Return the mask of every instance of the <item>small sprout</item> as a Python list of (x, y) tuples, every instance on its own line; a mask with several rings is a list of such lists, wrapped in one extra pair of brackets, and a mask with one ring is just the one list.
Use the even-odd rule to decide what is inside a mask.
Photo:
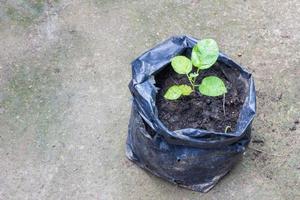
[(198, 77), (199, 74), (195, 72), (192, 73), (191, 74), (190, 72), (189, 77), (193, 78)]
[(187, 74), (191, 72), (192, 70), (192, 62), (187, 57), (183, 56), (177, 56), (172, 59), (171, 64), (175, 72), (177, 72), (179, 74)]
[(231, 131), (231, 126), (226, 126), (224, 132), (227, 133), (230, 128)]
[(199, 90), (201, 94), (208, 96), (214, 97), (222, 95), (226, 93), (227, 91), (227, 90), (223, 81), (219, 78), (215, 76), (208, 76), (203, 79), (201, 84), (199, 86)]

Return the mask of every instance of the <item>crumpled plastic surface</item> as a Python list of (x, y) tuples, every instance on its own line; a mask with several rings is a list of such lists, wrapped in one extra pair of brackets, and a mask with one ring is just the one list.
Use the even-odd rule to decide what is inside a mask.
[(132, 79), (129, 85), (129, 88), (133, 97), (132, 110), (128, 128), (128, 134), (126, 146), (126, 154), (128, 158), (142, 168), (166, 180), (176, 184), (182, 187), (201, 192), (206, 192), (216, 185), (219, 180), (230, 171), (241, 158), (250, 141), (251, 129), (251, 124), (256, 112), (256, 96), (254, 82), (252, 75), (224, 54), (220, 53), (218, 62), (223, 63), (228, 67), (239, 69), (240, 75), (238, 78), (245, 82), (247, 94), (237, 122), (236, 128), (235, 132), (225, 133), (190, 128), (173, 131), (168, 130), (158, 117), (158, 111), (155, 102), (157, 91), (155, 85), (154, 76), (170, 63), (171, 58), (182, 53), (187, 50), (191, 50), (198, 40), (187, 36), (176, 36), (169, 39), (146, 52), (132, 62)]

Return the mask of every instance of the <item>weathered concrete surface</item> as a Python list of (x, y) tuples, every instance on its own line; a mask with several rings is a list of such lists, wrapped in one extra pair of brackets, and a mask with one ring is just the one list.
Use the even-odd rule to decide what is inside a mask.
[[(0, 0), (0, 170), (0, 200), (17, 199), (115, 199), (176, 199), (262, 199), (266, 200), (287, 199), (300, 199), (300, 125), (294, 123), (300, 116), (300, 33), (300, 4), (298, 0), (229, 0), (179, 0), (169, 1), (151, 0), (127, 1), (115, 0), (75, 0)], [(197, 193), (176, 187), (142, 171), (127, 160), (124, 153), (124, 147), (130, 108), (130, 95), (127, 89), (127, 84), (130, 78), (130, 61), (147, 49), (170, 36), (180, 34), (186, 34), (198, 37), (211, 37), (217, 40), (222, 50), (253, 72), (258, 92), (258, 114), (254, 124), (254, 138), (264, 140), (262, 144), (252, 143), (243, 161), (210, 192), (206, 194)]]

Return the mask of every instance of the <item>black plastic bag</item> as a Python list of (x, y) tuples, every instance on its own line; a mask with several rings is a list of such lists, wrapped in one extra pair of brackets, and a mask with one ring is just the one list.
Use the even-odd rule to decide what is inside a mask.
[(225, 55), (220, 53), (218, 61), (229, 67), (235, 68), (240, 71), (240, 78), (245, 81), (247, 88), (247, 95), (239, 116), (237, 123), (236, 130), (230, 133), (224, 133), (190, 128), (173, 131), (168, 130), (159, 119), (157, 108), (155, 102), (157, 90), (154, 84), (154, 76), (166, 66), (170, 63), (171, 58), (187, 50), (190, 50), (197, 43), (196, 39), (186, 36), (173, 37), (158, 45), (145, 53), (132, 62), (132, 78), (129, 87), (133, 97), (132, 110), (129, 126), (126, 148), (126, 153), (127, 157), (141, 167), (162, 178), (186, 188), (201, 192), (207, 192), (225, 175), (229, 172), (232, 168), (240, 159), (250, 141), (251, 127), (251, 123), (255, 115), (256, 103), (256, 97), (254, 83), (253, 79), (250, 73), (245, 70)]

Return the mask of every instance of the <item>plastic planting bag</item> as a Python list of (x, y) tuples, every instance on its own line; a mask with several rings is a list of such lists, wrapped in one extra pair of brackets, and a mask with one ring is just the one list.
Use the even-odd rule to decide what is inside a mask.
[(132, 79), (129, 85), (133, 98), (131, 117), (129, 123), (129, 127), (126, 148), (126, 154), (128, 158), (142, 168), (164, 179), (183, 187), (200, 192), (208, 192), (223, 176), (227, 174), (240, 159), (250, 141), (251, 127), (251, 123), (255, 115), (256, 103), (256, 97), (254, 83), (252, 75), (221, 52), (217, 61), (224, 64), (228, 67), (238, 69), (240, 73), (239, 79), (245, 81), (246, 93), (245, 101), (240, 112), (236, 127), (234, 132), (226, 133), (189, 128), (174, 131), (170, 131), (158, 118), (158, 111), (156, 105), (156, 99), (157, 89), (155, 86), (154, 76), (165, 67), (169, 64), (171, 59), (185, 51), (190, 50), (197, 43), (196, 39), (186, 36), (178, 36), (169, 39), (143, 54), (132, 62)]

